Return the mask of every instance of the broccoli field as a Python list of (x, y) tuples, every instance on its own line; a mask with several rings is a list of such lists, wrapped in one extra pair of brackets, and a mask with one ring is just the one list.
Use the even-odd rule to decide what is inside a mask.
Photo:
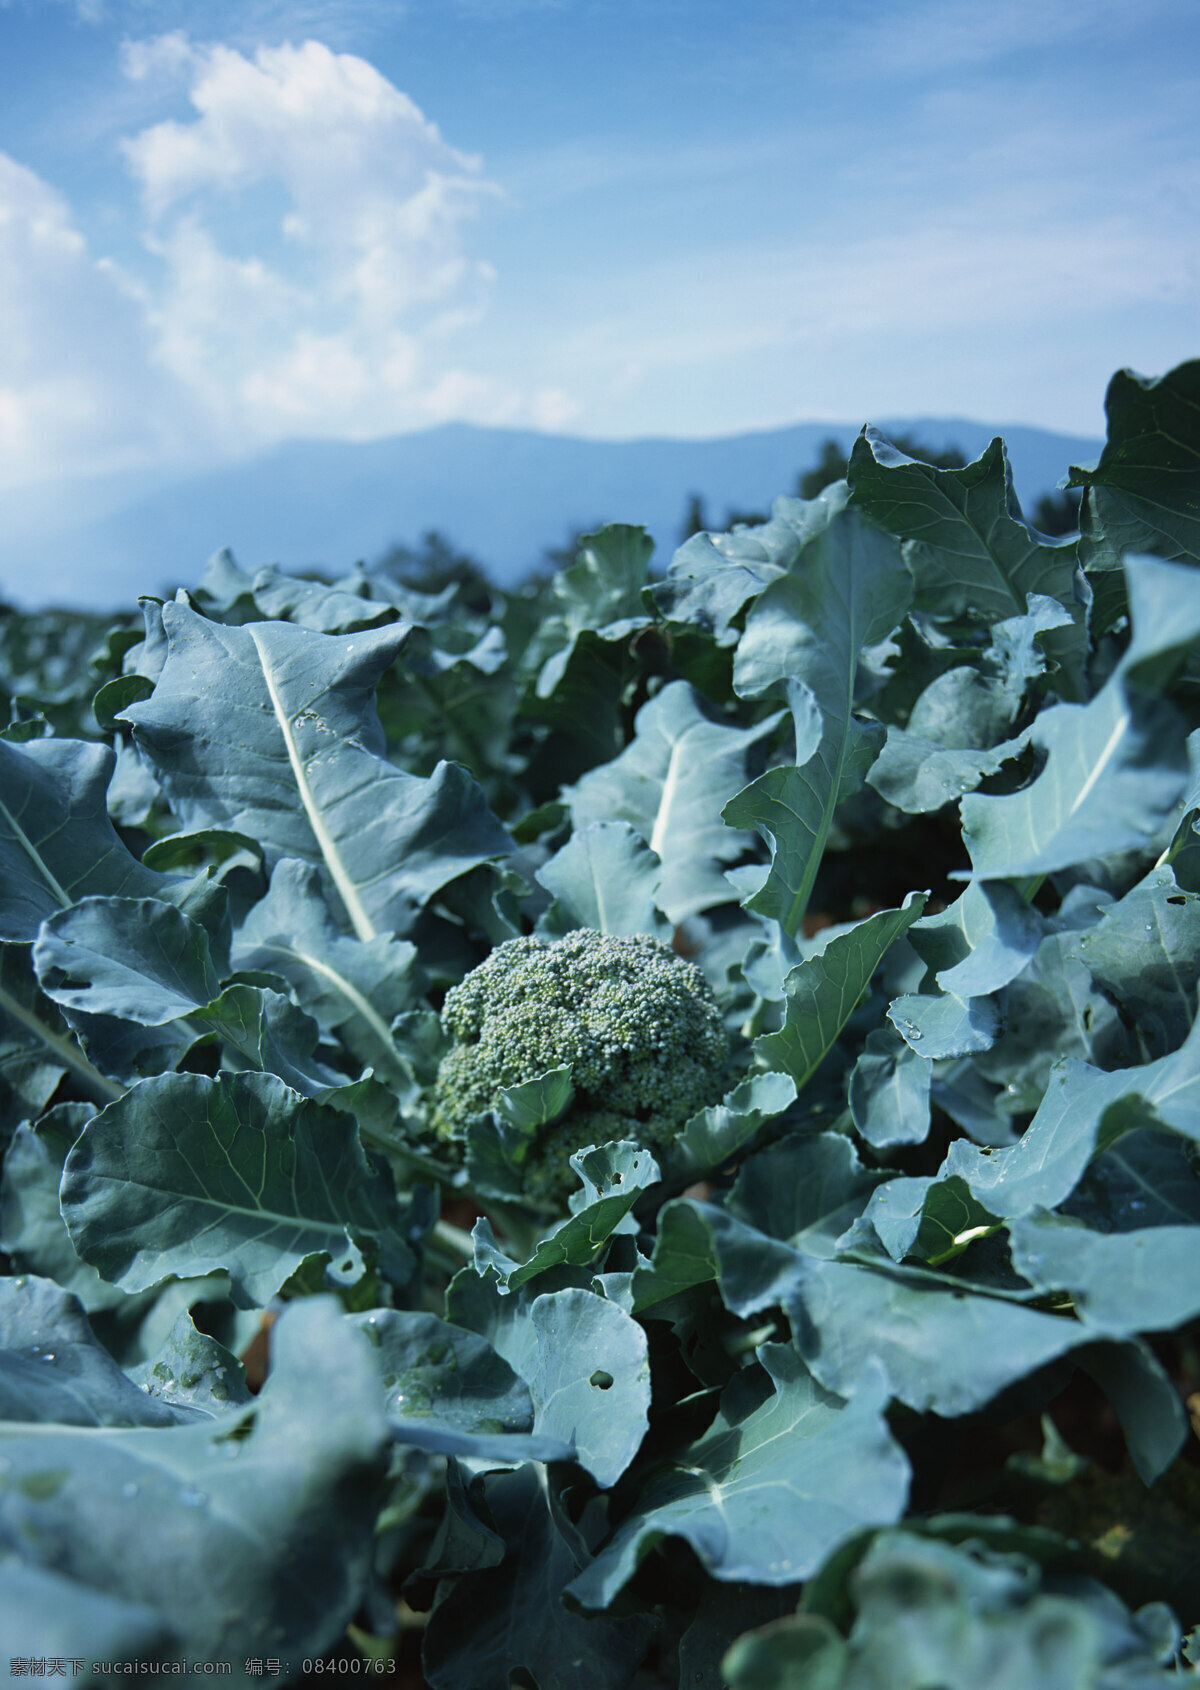
[(0, 1670), (228, 1663), (232, 1682), (350, 1677), (452, 1690), (1146, 1690), (1200, 1672), (1200, 361), (1153, 380), (1120, 371), (1109, 386), (1105, 453), (1079, 470), (1080, 533), (1048, 539), (1022, 519), (1000, 440), (965, 468), (925, 465), (864, 428), (843, 479), (810, 500), (780, 498), (768, 523), (690, 538), (657, 576), (642, 528), (607, 526), (550, 582), (464, 601), (361, 568), (331, 584), (213, 558), (198, 585), (107, 624), (59, 614), (0, 618), (0, 1108)]

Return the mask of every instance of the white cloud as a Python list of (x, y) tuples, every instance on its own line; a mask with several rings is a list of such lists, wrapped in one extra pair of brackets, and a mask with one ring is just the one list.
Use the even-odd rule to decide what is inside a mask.
[(1043, 0), (1003, 0), (984, 7), (975, 0), (904, 0), (885, 9), (871, 4), (847, 19), (815, 49), (821, 65), (857, 82), (915, 78), (927, 82), (952, 74), (961, 75), (1011, 56), (1028, 68), (1035, 68), (1040, 56), (1049, 53), (1068, 54), (1079, 45), (1106, 37), (1146, 30), (1169, 20), (1178, 0), (1142, 0), (1136, 12), (1123, 0), (1089, 0), (1088, 6), (1049, 5)]
[(129, 80), (138, 82), (181, 74), (194, 65), (195, 55), (190, 40), (183, 31), (177, 30), (144, 40), (128, 40), (122, 43), (120, 55), (122, 71)]
[(363, 439), (450, 419), (556, 427), (576, 413), (576, 401), (558, 384), (472, 368), (462, 349), (486, 316), (496, 272), (471, 246), (479, 211), (503, 198), (475, 159), (451, 146), (411, 99), (364, 60), (312, 41), (245, 54), (173, 33), (123, 45), (121, 68), (146, 100), (189, 100), (194, 116), (156, 123), (127, 138), (122, 151), (141, 205), (141, 253), (120, 265), (93, 250), (64, 198), (29, 168), (0, 155), (0, 487), (156, 463), (199, 463), (298, 435)]
[(0, 153), (0, 347), (0, 485), (14, 486), (58, 475), (126, 467), (179, 453), (183, 438), (196, 432), (197, 422), (186, 394), (176, 391), (152, 364), (141, 310), (115, 266), (93, 256), (62, 198), (30, 169)]
[(412, 100), (365, 60), (313, 42), (257, 50), (252, 57), (222, 45), (198, 46), (177, 34), (125, 45), (123, 64), (127, 77), (166, 85), (186, 73), (193, 119), (157, 122), (122, 145), (148, 220), (147, 244), (162, 269), (152, 288), (159, 353), (165, 365), (249, 443), (300, 430), (361, 437), (420, 424), (430, 416), (531, 415), (541, 402), (468, 372), (441, 367), (437, 350), (484, 311), (494, 271), (470, 251), (467, 232), (483, 207), (503, 197), (474, 158), (451, 146)]
[(552, 432), (560, 431), (580, 416), (582, 407), (570, 394), (560, 387), (547, 387), (538, 390), (533, 397), (531, 408), (531, 419), (537, 427)]

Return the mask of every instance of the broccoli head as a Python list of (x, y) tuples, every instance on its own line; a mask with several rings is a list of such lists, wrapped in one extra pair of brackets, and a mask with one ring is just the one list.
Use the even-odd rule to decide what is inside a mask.
[(471, 1119), (497, 1106), (501, 1089), (527, 1081), (555, 1068), (570, 1064), (575, 1095), (562, 1126), (548, 1128), (529, 1169), (536, 1187), (539, 1164), (561, 1195), (574, 1183), (566, 1158), (577, 1146), (628, 1137), (652, 1149), (670, 1141), (694, 1112), (720, 1099), (729, 1046), (718, 1006), (703, 972), (654, 938), (610, 936), (582, 928), (557, 941), (526, 936), (503, 943), (446, 996), (441, 1020), (455, 1045), (440, 1063), (433, 1126), (442, 1137), (456, 1136)]

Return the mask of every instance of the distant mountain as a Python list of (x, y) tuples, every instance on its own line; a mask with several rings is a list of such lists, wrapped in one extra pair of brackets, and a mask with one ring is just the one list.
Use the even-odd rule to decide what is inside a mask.
[[(45, 496), (11, 500), (0, 537), (0, 596), (25, 607), (55, 603), (101, 608), (128, 605), (139, 592), (160, 592), (196, 582), (210, 553), (224, 545), (250, 570), (271, 561), (287, 569), (319, 567), (341, 571), (436, 528), (479, 559), (501, 584), (518, 579), (573, 530), (613, 520), (644, 524), (657, 542), (656, 563), (664, 567), (677, 543), (689, 494), (702, 494), (710, 524), (721, 525), (729, 509), (767, 512), (775, 495), (794, 491), (798, 475), (816, 461), (822, 441), (832, 436), (847, 450), (858, 430), (848, 425), (816, 422), (710, 440), (651, 439), (615, 442), (457, 424), (371, 442), (300, 441), (285, 443), (254, 459), (164, 482), (127, 474), (57, 490), (51, 503)], [(1021, 426), (995, 428), (963, 419), (909, 418), (882, 421), (883, 432), (908, 434), (933, 451), (954, 445), (973, 459), (997, 432), (1007, 440), (1018, 494), (1028, 509), (1072, 464), (1097, 457), (1103, 442)]]

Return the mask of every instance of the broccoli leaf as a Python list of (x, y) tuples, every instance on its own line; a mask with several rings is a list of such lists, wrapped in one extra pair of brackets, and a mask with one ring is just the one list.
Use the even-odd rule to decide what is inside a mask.
[(1075, 543), (1070, 539), (1051, 541), (1035, 533), (1022, 518), (1013, 488), (1011, 470), (1002, 440), (994, 439), (978, 459), (962, 468), (940, 468), (912, 459), (892, 445), (878, 430), (867, 426), (854, 444), (848, 472), (852, 507), (909, 543), (905, 557), (916, 579), (917, 605), (940, 615), (970, 613), (990, 623), (1026, 613), (1029, 593), (1047, 596), (1068, 609), (1074, 604)]
[(771, 1585), (791, 1584), (810, 1575), (833, 1549), (863, 1526), (890, 1523), (900, 1516), (908, 1493), (909, 1463), (887, 1428), (881, 1377), (865, 1378), (848, 1403), (821, 1388), (791, 1349), (771, 1344), (759, 1352), (764, 1369), (737, 1376), (726, 1389), (714, 1428), (680, 1460), (652, 1479), (608, 1547), (569, 1586), (571, 1594), (587, 1608), (608, 1607), (652, 1547), (666, 1535), (686, 1538), (712, 1577)]
[(648, 1615), (582, 1616), (562, 1603), (562, 1590), (592, 1562), (586, 1541), (544, 1473), (527, 1466), (514, 1473), (491, 1473), (476, 1481), (486, 1511), (505, 1547), (504, 1559), (497, 1573), (467, 1573), (456, 1582), (431, 1616), (423, 1654), (424, 1673), (433, 1690), (509, 1690), (514, 1672), (521, 1669), (546, 1690), (622, 1690), (643, 1656), (656, 1622)]
[(1200, 558), (1200, 523), (1188, 490), (1200, 468), (1200, 445), (1197, 441), (1194, 420), (1200, 400), (1200, 361), (1191, 359), (1159, 378), (1147, 379), (1125, 368), (1114, 373), (1105, 398), (1108, 438), (1098, 463), (1091, 469), (1074, 468), (1069, 485), (1087, 488), (1082, 520), (1081, 558), (1089, 571), (1118, 569), (1123, 553), (1148, 552), (1190, 563)]
[[(374, 1520), (382, 1497), (387, 1431), (371, 1349), (325, 1298), (287, 1308), (274, 1330), (274, 1364), (268, 1384), (252, 1408), (175, 1425), (176, 1414), (129, 1383), (130, 1395), (159, 1421), (97, 1430), (97, 1405), (87, 1381), (79, 1381), (80, 1415), (70, 1424), (51, 1412), (32, 1415), (33, 1424), (0, 1427), (6, 1482), (0, 1498), (0, 1526), (21, 1541), (30, 1564), (58, 1578), (86, 1604), (93, 1592), (130, 1606), (148, 1634), (161, 1627), (177, 1653), (204, 1659), (282, 1652), (318, 1656), (334, 1643), (362, 1600), (370, 1568)], [(286, 1578), (263, 1543), (287, 1543), (289, 1558)]]
[(853, 714), (862, 648), (879, 643), (896, 627), (910, 603), (912, 584), (894, 540), (843, 511), (803, 550), (797, 568), (766, 588), (751, 611), (735, 660), (734, 686), (741, 695), (755, 698), (785, 683), (796, 727), (795, 766), (769, 770), (723, 808), (729, 825), (769, 832), (774, 844), (770, 875), (745, 905), (756, 913), (779, 920), (789, 934), (799, 931), (839, 801), (856, 791), (881, 745), (881, 731)]
[[(334, 1261), (358, 1257), (354, 1240), (379, 1241), (400, 1222), (388, 1184), (365, 1162), (352, 1120), (295, 1094), (272, 1075), (249, 1073), (212, 1079), (187, 1073), (148, 1080), (89, 1122), (66, 1159), (61, 1190), (62, 1212), (78, 1254), (127, 1291), (145, 1289), (173, 1273), (185, 1277), (226, 1269), (238, 1307), (264, 1306), (307, 1256), (324, 1252)], [(404, 1259), (407, 1248), (396, 1239), (392, 1246)]]
[(711, 906), (729, 901), (730, 892), (722, 869), (744, 852), (747, 837), (721, 823), (722, 805), (744, 784), (746, 752), (778, 724), (775, 716), (744, 731), (709, 721), (688, 683), (678, 680), (667, 685), (637, 713), (635, 738), (620, 756), (592, 771), (565, 792), (575, 827), (580, 829), (595, 821), (626, 821), (660, 858), (663, 867), (659, 905), (675, 925)]
[(415, 946), (385, 933), (366, 943), (340, 933), (321, 891), (318, 869), (294, 859), (283, 859), (276, 865), (267, 894), (254, 906), (238, 930), (233, 959), (238, 969), (274, 971), (289, 983), (301, 1007), (314, 1017), (324, 1032), (337, 1030), (359, 1060), (390, 1080), (405, 1080), (406, 1070), (390, 1028), (395, 1017), (421, 1005), (423, 983)]
[(603, 933), (627, 936), (642, 933), (667, 939), (672, 929), (657, 906), (663, 879), (662, 862), (628, 821), (595, 821), (575, 832), (567, 843), (537, 871), (537, 879), (557, 899), (557, 907), (539, 924), (539, 931), (559, 933), (577, 925)]
[(755, 1052), (768, 1067), (789, 1073), (801, 1090), (833, 1046), (888, 949), (921, 915), (925, 895), (911, 892), (900, 909), (879, 912), (831, 939), (820, 954), (797, 965), (785, 979), (786, 1002), (784, 1026), (777, 1032), (764, 1035), (755, 1041)]
[(507, 854), (511, 845), (472, 778), (454, 764), (442, 763), (428, 780), (407, 775), (380, 757), (381, 733), (370, 698), (377, 680), (403, 647), (407, 629), (396, 626), (356, 634), (325, 635), (284, 623), (253, 623), (237, 629), (209, 622), (182, 604), (167, 604), (162, 613), (171, 648), (152, 697), (124, 712), (140, 749), (156, 771), (173, 806), (189, 826), (210, 825), (249, 833), (264, 844), (270, 864), (287, 855), (316, 864), (359, 939), (408, 928), (421, 905), (450, 880), (481, 863)]
[(42, 991), (64, 1009), (91, 1015), (109, 1015), (144, 1026), (156, 1026), (186, 1015), (218, 995), (219, 985), (205, 930), (175, 907), (155, 899), (89, 897), (44, 921), (32, 954)]
[[(573, 1446), (578, 1461), (604, 1489), (613, 1486), (633, 1460), (647, 1431), (651, 1387), (646, 1331), (621, 1308), (592, 1291), (573, 1284), (545, 1290), (527, 1286), (502, 1291), (490, 1268), (486, 1277), (469, 1268), (455, 1277), (447, 1301), (448, 1318), (488, 1339), (494, 1349), (527, 1384), (534, 1408), (534, 1433)], [(586, 1370), (579, 1366), (578, 1357), (586, 1358)]]
[(5, 894), (0, 903), (0, 940), (32, 941), (42, 920), (90, 893), (153, 898), (162, 884), (161, 877), (144, 868), (122, 843), (108, 818), (104, 797), (115, 766), (114, 754), (108, 747), (68, 740), (40, 739), (21, 745), (0, 742), (0, 865)]

